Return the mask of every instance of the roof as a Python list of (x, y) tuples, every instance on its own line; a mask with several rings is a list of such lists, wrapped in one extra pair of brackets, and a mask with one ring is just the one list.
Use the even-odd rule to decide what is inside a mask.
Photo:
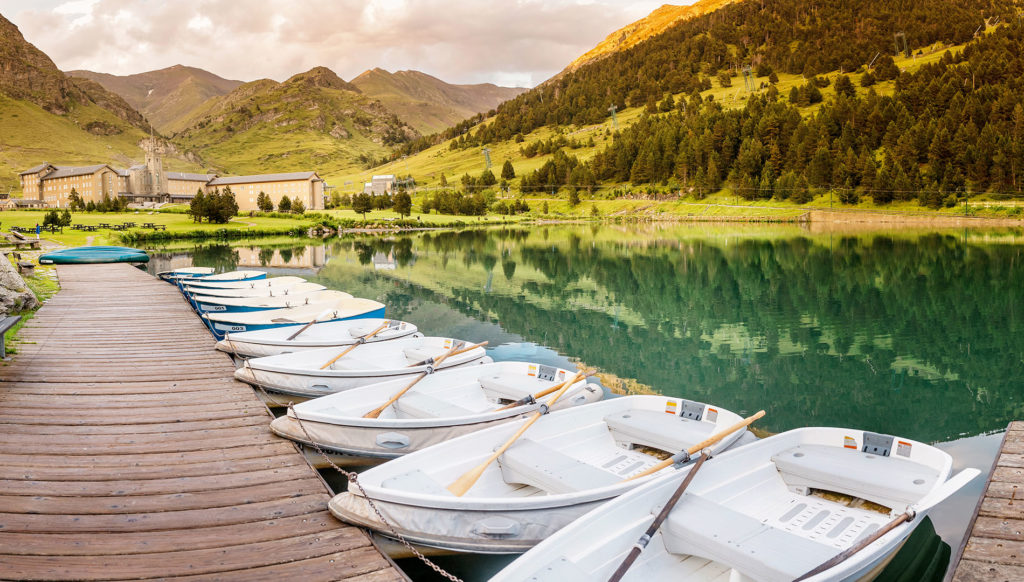
[(294, 173), (288, 173), (224, 177), (216, 178), (208, 184), (214, 186), (244, 184), (255, 183), (306, 180), (321, 181), (316, 172), (296, 172)]
[(17, 206), (27, 206), (42, 205), (44, 201), (37, 199), (32, 199), (12, 198), (8, 200), (8, 204), (12, 203)]
[(200, 181), (204, 183), (216, 178), (218, 176), (211, 174), (181, 173), (179, 172), (167, 172), (165, 177), (169, 180)]
[(124, 177), (129, 177), (131, 172), (127, 169), (114, 169), (114, 170), (119, 176)]
[(56, 170), (40, 178), (43, 180), (83, 175), (91, 175), (104, 168), (110, 169), (108, 165), (104, 164), (81, 167), (60, 167)]
[(53, 165), (47, 162), (41, 164), (28, 169), (19, 173), (19, 175), (24, 175), (37, 173)]

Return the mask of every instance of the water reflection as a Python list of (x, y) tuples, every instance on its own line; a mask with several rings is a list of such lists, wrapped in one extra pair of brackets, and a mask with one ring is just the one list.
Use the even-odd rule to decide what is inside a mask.
[[(425, 333), (490, 341), (495, 359), (535, 359), (564, 366), (569, 359), (599, 368), (608, 387), (625, 391), (651, 391), (711, 401), (742, 414), (767, 409), (759, 428), (773, 433), (808, 425), (852, 426), (944, 444), (961, 465), (988, 469), (999, 442), (991, 437), (964, 438), (1001, 431), (1011, 419), (1024, 418), (1021, 388), (1024, 377), (1024, 338), (1018, 298), (1023, 281), (1020, 231), (810, 234), (795, 227), (655, 227), (563, 226), (421, 233), (402, 236), (341, 238), (310, 246), (309, 241), (280, 241), (267, 245), (209, 245), (158, 254), (149, 266), (155, 272), (189, 260), (224, 271), (247, 265), (297, 273), (327, 286), (386, 303), (389, 316), (416, 322)], [(956, 548), (981, 487), (980, 483), (933, 515), (939, 535)], [(458, 569), (483, 572), (492, 566), (457, 564)]]

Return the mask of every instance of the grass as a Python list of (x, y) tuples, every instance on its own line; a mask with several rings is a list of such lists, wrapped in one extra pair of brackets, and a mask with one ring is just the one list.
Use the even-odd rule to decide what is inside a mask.
[(36, 309), (23, 311), (11, 314), (21, 316), (21, 320), (4, 333), (5, 342), (4, 343), (6, 354), (17, 354), (17, 347), (18, 335), (21, 329), (34, 315), (39, 306), (56, 294), (60, 289), (55, 266), (39, 265), (34, 270), (34, 274), (23, 277), (27, 287), (31, 290), (38, 300), (38, 305)]

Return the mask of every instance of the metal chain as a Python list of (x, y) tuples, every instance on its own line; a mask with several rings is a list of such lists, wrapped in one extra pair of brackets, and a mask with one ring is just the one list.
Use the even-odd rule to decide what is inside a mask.
[[(253, 380), (254, 384), (270, 402), (286, 406), (288, 411), (299, 425), (308, 440), (304, 444), (312, 447), (325, 461), (328, 465), (348, 479), (349, 483), (355, 485), (362, 496), (381, 522), (385, 525), (392, 536), (396, 539), (410, 552), (438, 574), (453, 582), (463, 582), (463, 580), (448, 572), (425, 556), (410, 543), (405, 537), (398, 533), (394, 526), (387, 520), (360, 483), (356, 472), (346, 471), (333, 462), (330, 457), (312, 438), (303, 422), (294, 411), (293, 402), (282, 403), (270, 395), (264, 387), (256, 381), (254, 375)], [(244, 359), (245, 364), (248, 368), (248, 359)]]

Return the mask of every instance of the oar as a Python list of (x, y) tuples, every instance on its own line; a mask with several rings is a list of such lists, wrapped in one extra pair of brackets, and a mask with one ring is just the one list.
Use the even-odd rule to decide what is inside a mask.
[(338, 355), (320, 367), (321, 370), (325, 369), (334, 363), (339, 359), (360, 345), (362, 345), (368, 339), (374, 336), (381, 331), (388, 327), (389, 321), (384, 321), (386, 322), (370, 333), (359, 336), (358, 341), (343, 351)]
[(324, 311), (318, 315), (312, 320), (286, 339), (287, 342), (293, 340), (319, 320), (329, 317), (334, 311), (330, 309)]
[(765, 411), (761, 410), (753, 415), (713, 435), (707, 439), (693, 446), (686, 450), (676, 454), (669, 458), (625, 480), (627, 481), (637, 479), (659, 471), (671, 465), (678, 463), (684, 463), (689, 461), (691, 455), (718, 442), (730, 434), (746, 427), (765, 415)]
[(653, 536), (675, 506), (693, 479), (695, 475), (710, 456), (704, 451), (698, 458), (695, 464), (655, 518), (652, 523), (631, 549), (630, 552), (609, 579), (609, 582), (619, 582), (628, 570), (646, 547)]
[[(387, 408), (396, 402), (409, 390), (430, 373), (430, 371), (425, 371), (418, 374), (417, 377), (404, 388), (391, 397), (389, 400), (379, 407), (365, 414), (362, 418), (378, 418), (381, 413)], [(489, 344), (485, 341), (477, 344), (457, 350), (453, 349), (439, 357), (434, 363), (438, 365), (443, 362), (446, 358)]]
[(566, 383), (563, 382), (541, 391), (535, 394), (529, 395), (516, 401), (496, 409), (496, 411), (501, 411), (520, 406), (535, 403), (537, 399), (541, 398), (558, 390)]
[(581, 370), (573, 378), (565, 383), (553, 397), (546, 402), (544, 407), (533, 414), (531, 418), (523, 424), (518, 431), (481, 464), (465, 473), (449, 485), (447, 489), (455, 495), (461, 497), (477, 482), (489, 465), (497, 459), (537, 421), (541, 418), (576, 381), (586, 376)]
[[(481, 346), (488, 345), (487, 340), (478, 344), (470, 345), (468, 347), (464, 347), (457, 349), (456, 351), (454, 345), (451, 352), (444, 355), (445, 358), (461, 354)], [(406, 367), (416, 367), (431, 364), (437, 364), (440, 360), (435, 361), (433, 358), (429, 358), (410, 364)]]
[(798, 582), (817, 575), (830, 569), (845, 561), (871, 544), (902, 523), (911, 521), (916, 517), (917, 509), (931, 507), (945, 499), (960, 489), (980, 473), (977, 469), (967, 468), (948, 480), (888, 523), (854, 545), (799, 577), (793, 582)]

